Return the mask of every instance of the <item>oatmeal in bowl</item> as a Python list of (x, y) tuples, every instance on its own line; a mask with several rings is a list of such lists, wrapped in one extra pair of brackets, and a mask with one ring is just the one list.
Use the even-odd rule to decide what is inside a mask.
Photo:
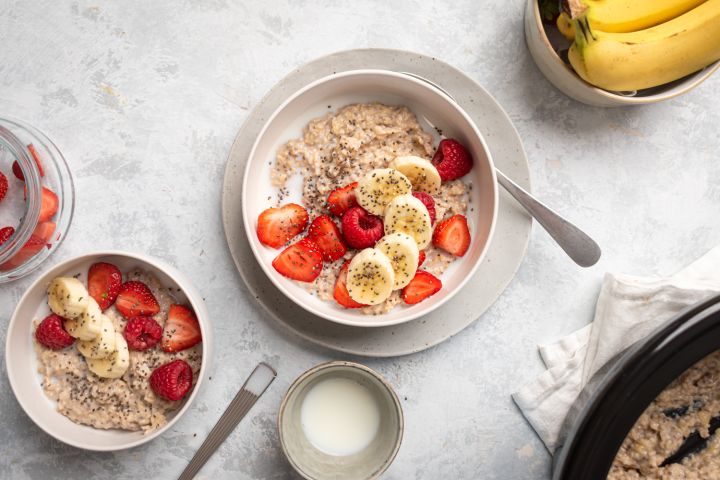
[(147, 257), (116, 252), (90, 254), (61, 264), (36, 281), (21, 300), (10, 322), (6, 350), (7, 371), (12, 388), (25, 411), (46, 432), (71, 445), (92, 450), (115, 450), (132, 447), (153, 439), (173, 424), (188, 408), (195, 397), (208, 368), (211, 335), (207, 321), (208, 314), (200, 295), (178, 271)]
[(497, 189), (491, 157), (477, 128), (454, 101), (429, 84), (406, 75), (383, 71), (353, 71), (321, 79), (295, 94), (269, 119), (254, 146), (245, 175), (243, 191), (243, 211), (246, 234), (262, 268), (284, 294), (314, 314), (339, 323), (360, 326), (390, 325), (412, 320), (440, 306), (459, 290), (482, 260), (491, 238), (497, 210)]

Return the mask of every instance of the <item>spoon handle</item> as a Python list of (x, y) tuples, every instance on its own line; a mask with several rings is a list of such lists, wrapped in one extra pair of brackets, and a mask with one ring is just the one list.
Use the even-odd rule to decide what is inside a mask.
[(496, 168), (497, 181), (527, 210), (530, 215), (536, 219), (573, 261), (584, 268), (596, 264), (601, 255), (601, 250), (595, 241), (573, 224), (546, 206)]

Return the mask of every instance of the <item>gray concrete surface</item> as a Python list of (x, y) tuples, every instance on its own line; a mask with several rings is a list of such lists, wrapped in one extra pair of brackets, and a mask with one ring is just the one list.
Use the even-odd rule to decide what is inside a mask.
[[(535, 344), (557, 338), (589, 322), (602, 275), (607, 270), (643, 274), (669, 274), (716, 244), (720, 238), (720, 163), (718, 159), (720, 113), (719, 76), (688, 95), (660, 105), (609, 111), (583, 106), (563, 96), (542, 77), (526, 51), (522, 30), (523, 1), (292, 1), (243, 2), (230, 0), (118, 2), (0, 0), (0, 113), (23, 118), (46, 132), (61, 148), (73, 169), (77, 188), (76, 218), (65, 243), (46, 266), (92, 249), (111, 248), (140, 251), (165, 259), (191, 275), (204, 294), (213, 319), (216, 337), (214, 373), (195, 405), (166, 435), (143, 447), (113, 454), (89, 453), (65, 446), (44, 434), (27, 418), (12, 395), (5, 375), (0, 376), (0, 477), (18, 479), (65, 478), (175, 478), (257, 361), (266, 359), (281, 372), (276, 383), (198, 476), (204, 479), (295, 479), (279, 451), (274, 418), (283, 392), (299, 373), (319, 362), (344, 356), (321, 350), (282, 334), (264, 320), (234, 269), (225, 244), (220, 217), (220, 186), (226, 156), (237, 129), (262, 94), (287, 72), (306, 61), (337, 50), (367, 46), (408, 49), (436, 56), (468, 72), (496, 96), (514, 121), (529, 153), (535, 193), (589, 231), (605, 249), (600, 264), (584, 271), (572, 264), (539, 227), (534, 229), (528, 255), (514, 282), (490, 311), (460, 335), (439, 346), (410, 357), (364, 361), (393, 382), (404, 404), (407, 426), (404, 444), (386, 479), (545, 479), (550, 473), (550, 457), (511, 401), (510, 393), (542, 371)], [(4, 336), (13, 307), (36, 274), (0, 289), (0, 333)]]

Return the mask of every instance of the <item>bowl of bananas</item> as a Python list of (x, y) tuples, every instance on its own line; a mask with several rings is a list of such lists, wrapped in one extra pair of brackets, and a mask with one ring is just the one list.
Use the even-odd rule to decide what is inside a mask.
[(133, 447), (150, 441), (172, 427), (189, 408), (196, 397), (209, 367), (211, 350), (211, 333), (208, 314), (201, 295), (184, 275), (168, 265), (144, 255), (113, 251), (86, 254), (62, 262), (37, 279), (20, 299), (8, 325), (5, 360), (9, 383), (19, 403), (29, 417), (48, 434), (65, 443), (80, 448), (99, 451), (114, 451)]
[(653, 103), (669, 99), (687, 92), (699, 85), (720, 67), (720, 0), (527, 0), (524, 25), (527, 45), (536, 64), (549, 81), (568, 96), (586, 104), (607, 107)]

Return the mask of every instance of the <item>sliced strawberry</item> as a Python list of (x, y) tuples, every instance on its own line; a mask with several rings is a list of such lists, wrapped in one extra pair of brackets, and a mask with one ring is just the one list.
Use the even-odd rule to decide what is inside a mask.
[(37, 254), (39, 252), (46, 246), (46, 242), (42, 239), (32, 234), (30, 238), (26, 243), (15, 255), (0, 266), (0, 271), (7, 271), (18, 267), (22, 265)]
[(167, 352), (175, 352), (187, 349), (201, 342), (202, 336), (199, 323), (193, 311), (188, 306), (174, 304), (169, 307), (168, 317), (163, 330), (161, 348)]
[(320, 274), (323, 267), (323, 259), (319, 248), (313, 241), (308, 238), (304, 238), (298, 242), (289, 246), (278, 255), (272, 262), (273, 267), (281, 274), (292, 279), (305, 282), (313, 282)]
[(419, 255), (418, 268), (425, 262), (426, 258), (426, 254), (424, 250), (420, 250)]
[(346, 281), (348, 268), (350, 261), (348, 260), (341, 268), (339, 272), (335, 283), (333, 295), (334, 299), (342, 306), (349, 309), (361, 308), (366, 306), (368, 306), (357, 302), (351, 298), (346, 286)]
[(442, 283), (439, 279), (428, 272), (424, 271), (418, 271), (409, 284), (402, 289), (401, 296), (403, 300), (406, 304), (416, 304), (422, 301), (436, 293), (442, 288)]
[(10, 226), (7, 226), (0, 229), (0, 245), (4, 244), (15, 232), (14, 228)]
[(147, 285), (139, 281), (128, 281), (121, 285), (115, 304), (118, 311), (126, 318), (141, 315), (154, 315), (160, 311), (160, 307), (156, 299)]
[(322, 215), (314, 219), (308, 230), (308, 238), (315, 242), (319, 248), (324, 260), (330, 262), (337, 260), (345, 255), (347, 248), (344, 243), (339, 229), (332, 219), (326, 215)]
[(33, 144), (29, 144), (28, 143), (27, 148), (30, 152), (37, 166), (40, 177), (44, 177), (45, 175), (44, 168), (37, 151), (36, 150)]
[(12, 171), (15, 177), (19, 180), (24, 182), (24, 175), (20, 166), (18, 162), (14, 161), (12, 165)]
[(51, 243), (52, 238), (56, 228), (56, 224), (51, 221), (45, 221), (39, 223), (32, 234), (42, 239), (48, 244)]
[(56, 194), (51, 190), (45, 187), (42, 187), (41, 208), (39, 219), (39, 222), (43, 222), (51, 219), (56, 213), (58, 209), (59, 205), (59, 200)]
[(346, 186), (333, 190), (330, 194), (327, 201), (329, 211), (334, 215), (338, 217), (342, 216), (344, 212), (353, 207), (358, 205), (354, 191), (358, 184), (356, 181)]
[(439, 223), (436, 227), (432, 239), (433, 245), (453, 255), (460, 257), (464, 255), (467, 251), (471, 241), (471, 237), (466, 217), (462, 215), (457, 214)]
[(273, 248), (280, 248), (304, 230), (308, 223), (309, 219), (307, 212), (302, 206), (292, 203), (276, 208), (269, 208), (263, 211), (258, 218), (257, 233), (260, 242)]
[(88, 291), (90, 295), (98, 304), (102, 310), (106, 310), (115, 302), (122, 287), (122, 275), (118, 267), (112, 264), (103, 262), (92, 264), (88, 271)]
[(7, 178), (1, 171), (0, 174), (0, 201), (2, 201), (5, 197), (7, 193), (9, 187), (9, 183)]

